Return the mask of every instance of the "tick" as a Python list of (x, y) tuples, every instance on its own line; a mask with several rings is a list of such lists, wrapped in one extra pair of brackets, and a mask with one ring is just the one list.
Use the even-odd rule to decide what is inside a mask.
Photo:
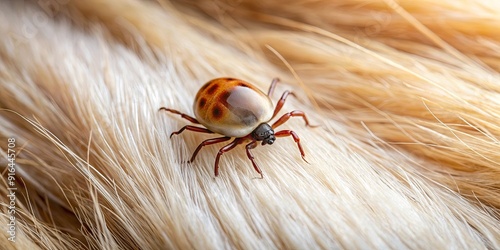
[(219, 163), (220, 157), (240, 144), (246, 143), (246, 153), (257, 173), (263, 178), (263, 173), (255, 161), (253, 155), (250, 150), (255, 148), (260, 141), (262, 145), (273, 144), (277, 137), (291, 136), (296, 143), (302, 158), (306, 163), (304, 150), (301, 145), (299, 136), (293, 130), (286, 130), (274, 131), (277, 127), (288, 121), (290, 117), (302, 117), (307, 126), (311, 126), (304, 112), (295, 110), (284, 114), (271, 125), (269, 123), (280, 111), (289, 95), (296, 96), (290, 91), (285, 91), (274, 108), (270, 98), (279, 80), (278, 78), (273, 79), (268, 91), (267, 95), (256, 87), (249, 83), (242, 80), (231, 78), (217, 78), (208, 82), (200, 88), (194, 100), (193, 109), (196, 118), (169, 108), (162, 107), (158, 110), (164, 110), (178, 115), (194, 124), (199, 124), (205, 127), (187, 125), (171, 134), (170, 138), (181, 133), (186, 130), (202, 133), (217, 133), (225, 136), (208, 139), (199, 144), (192, 155), (188, 163), (193, 162), (202, 147), (234, 139), (219, 150), (215, 160), (215, 176), (219, 176)]

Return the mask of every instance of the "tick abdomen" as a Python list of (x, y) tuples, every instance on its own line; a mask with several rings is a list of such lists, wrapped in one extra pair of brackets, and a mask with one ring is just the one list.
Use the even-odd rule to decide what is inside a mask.
[(249, 134), (260, 124), (268, 121), (272, 118), (273, 112), (273, 106), (271, 101), (267, 95), (260, 90), (245, 81), (229, 78), (217, 78), (206, 83), (199, 91), (196, 96), (193, 106), (194, 113), (198, 121), (212, 131), (221, 134), (232, 137), (241, 137)]

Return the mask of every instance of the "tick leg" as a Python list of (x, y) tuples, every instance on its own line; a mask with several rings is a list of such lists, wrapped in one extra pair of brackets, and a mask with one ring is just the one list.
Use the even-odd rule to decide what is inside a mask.
[(250, 149), (254, 149), (257, 145), (257, 143), (255, 140), (246, 145), (246, 150), (247, 156), (251, 161), (255, 170), (255, 171), (259, 173), (261, 177), (260, 177), (262, 180), (263, 176), (261, 169), (258, 166), (254, 160), (254, 156), (253, 155), (250, 151)]
[(275, 122), (271, 125), (273, 129), (281, 125), (287, 121), (290, 117), (297, 117), (299, 116), (303, 118), (306, 124), (306, 126), (315, 127), (317, 126), (311, 126), (304, 112), (303, 111), (296, 110), (286, 113)]
[(305, 154), (302, 147), (300, 143), (300, 139), (299, 137), (294, 131), (290, 130), (283, 130), (275, 133), (275, 136), (278, 137), (292, 136), (298, 147), (301, 154), (302, 159), (306, 162), (308, 163), (306, 159), (305, 158)]
[(280, 99), (277, 103), (272, 117), (273, 119), (281, 109), (283, 106), (289, 94), (290, 95), (294, 96), (296, 95), (292, 92), (287, 90), (282, 95)]
[(201, 149), (203, 147), (209, 145), (218, 143), (229, 140), (232, 137), (220, 137), (216, 138), (208, 139), (199, 144), (198, 146), (192, 155), (191, 159), (187, 162), (189, 163), (193, 162), (198, 153)]
[(214, 170), (215, 176), (218, 176), (219, 174), (219, 160), (223, 153), (224, 153), (231, 150), (235, 147), (242, 142), (241, 138), (236, 138), (236, 139), (232, 141), (232, 142), (225, 146), (220, 149), (216, 157), (215, 164), (214, 163), (215, 167)]
[(176, 110), (170, 109), (165, 107), (161, 107), (159, 110), (159, 111), (163, 110), (176, 114), (181, 115), (181, 117), (191, 122), (196, 124), (200, 124), (196, 119), (186, 114), (180, 112)]
[(187, 125), (183, 127), (178, 131), (171, 133), (170, 138), (174, 135), (180, 134), (181, 133), (185, 130), (194, 131), (194, 132), (207, 133), (215, 133), (205, 128), (196, 127), (196, 126)]
[(268, 91), (268, 96), (271, 96), (273, 93), (276, 86), (276, 84), (281, 80), (278, 78), (274, 78), (271, 83), (270, 87)]

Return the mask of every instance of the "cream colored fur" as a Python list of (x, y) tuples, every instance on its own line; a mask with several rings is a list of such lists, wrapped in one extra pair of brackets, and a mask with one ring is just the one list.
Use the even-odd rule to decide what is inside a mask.
[[(253, 1), (195, 1), (190, 4), (182, 2), (118, 0), (1, 1), (0, 2), (0, 142), (3, 177), (1, 225), (8, 224), (7, 138), (16, 139), (16, 243), (11, 243), (4, 229), (0, 243), (6, 249), (500, 249), (500, 138), (499, 7), (497, 2), (445, 1)], [(157, 111), (162, 105), (193, 115), (191, 108), (196, 90), (208, 80), (222, 75), (245, 79), (265, 91), (274, 77), (282, 78), (273, 97), (274, 103), (285, 89), (293, 90), (298, 98), (289, 98), (281, 113), (297, 109), (305, 111), (319, 128), (308, 128), (300, 118), (293, 118), (281, 127), (298, 133), (310, 164), (303, 162), (292, 138), (279, 138), (273, 146), (257, 147), (253, 152), (265, 176), (258, 180), (242, 145), (222, 156), (219, 177), (214, 178), (213, 167), (216, 151), (225, 144), (203, 148), (193, 164), (184, 163), (202, 140), (216, 136), (186, 132), (169, 140), (169, 134), (190, 123), (176, 115)]]

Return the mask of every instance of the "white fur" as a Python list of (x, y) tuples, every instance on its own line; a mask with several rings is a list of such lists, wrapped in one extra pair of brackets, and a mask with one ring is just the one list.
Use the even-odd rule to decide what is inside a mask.
[[(59, 1), (57, 17), (48, 16), (36, 2), (25, 5), (5, 1), (0, 3), (0, 33), (7, 37), (0, 42), (0, 133), (3, 138), (16, 137), (18, 190), (18, 242), (12, 244), (1, 237), (0, 244), (11, 249), (57, 249), (80, 248), (107, 249), (462, 249), (500, 249), (498, 174), (500, 158), (498, 148), (498, 69), (490, 69), (484, 64), (497, 65), (498, 59), (490, 55), (500, 43), (479, 9), (470, 13), (467, 4), (451, 2), (428, 4), (404, 1), (400, 4), (421, 21), (410, 19), (397, 5), (384, 3), (300, 1), (288, 3), (278, 1), (240, 2), (238, 6), (201, 3), (195, 7), (166, 3), (128, 1)], [(264, 173), (264, 179), (258, 179), (242, 146), (222, 155), (220, 177), (213, 177), (214, 158), (220, 145), (203, 148), (193, 164), (184, 164), (199, 142), (212, 136), (186, 132), (169, 140), (169, 134), (188, 122), (173, 115), (157, 112), (160, 106), (169, 106), (189, 113), (196, 90), (209, 79), (232, 74), (265, 89), (273, 77), (283, 78), (276, 92), (293, 88), (299, 98), (289, 98), (282, 112), (298, 109), (305, 111), (319, 128), (307, 128), (301, 119), (292, 118), (283, 128), (294, 130), (301, 138), (309, 164), (303, 162), (292, 138), (280, 138), (273, 146), (257, 147), (253, 152)], [(457, 29), (446, 31), (417, 10), (438, 14)], [(266, 44), (275, 49), (294, 69), (298, 79), (266, 48)], [(485, 28), (478, 36), (466, 24), (473, 23)], [(217, 18), (227, 29), (215, 23), (201, 13)], [(290, 18), (259, 15), (257, 6), (264, 12)], [(2, 189), (1, 201), (7, 205), (7, 191)], [(294, 19), (301, 22), (312, 22), (310, 26), (288, 21)], [(8, 223), (4, 206), (2, 224)], [(434, 32), (426, 33), (422, 27), (431, 27)], [(292, 30), (266, 23), (287, 25)], [(449, 12), (446, 4), (458, 7)], [(7, 162), (1, 159), (2, 171)]]

